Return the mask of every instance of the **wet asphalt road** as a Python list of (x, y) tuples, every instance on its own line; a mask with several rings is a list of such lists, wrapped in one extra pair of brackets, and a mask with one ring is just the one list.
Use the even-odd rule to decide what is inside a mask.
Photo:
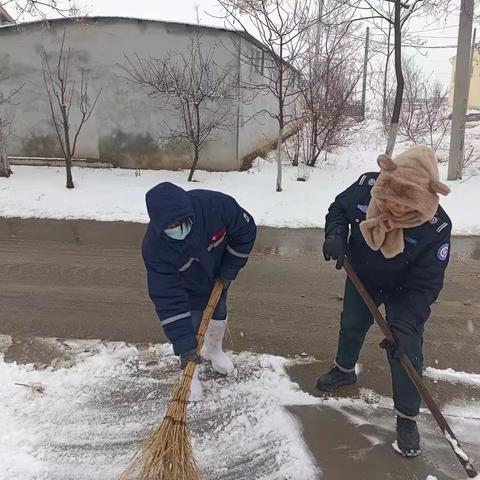
[[(144, 268), (139, 249), (145, 226), (138, 224), (77, 221), (0, 219), (0, 333), (14, 336), (17, 343), (16, 359), (22, 360), (28, 337), (96, 338), (134, 342), (159, 342), (165, 340), (146, 292)], [(313, 387), (317, 375), (328, 367), (335, 353), (344, 274), (324, 263), (321, 254), (323, 232), (312, 229), (295, 230), (260, 228), (254, 254), (232, 289), (230, 297), (230, 334), (226, 346), (236, 351), (245, 350), (289, 356), (305, 354), (315, 358), (314, 362), (292, 368), (291, 374), (304, 390), (317, 395)], [(431, 418), (427, 414), (422, 422), (428, 447), (423, 458), (411, 461), (398, 458), (387, 445), (393, 437), (393, 413), (387, 409), (374, 407), (358, 425), (339, 411), (315, 407), (296, 407), (291, 410), (303, 424), (306, 441), (328, 480), (367, 479), (426, 479), (428, 474), (435, 474), (439, 480), (464, 477), (454, 465), (455, 458), (437, 437)], [(435, 306), (425, 334), (426, 366), (480, 373), (480, 238), (456, 238), (452, 246), (452, 258), (442, 296)], [(363, 389), (368, 388), (379, 394), (391, 395), (389, 373), (383, 352), (376, 346), (381, 338), (377, 330), (372, 328), (360, 360), (364, 370), (357, 386), (346, 389), (339, 394), (349, 398), (362, 397)], [(471, 401), (480, 403), (480, 390), (471, 388), (427, 382), (441, 405)], [(476, 450), (476, 457), (480, 460), (480, 445), (467, 443), (466, 447)], [(480, 419), (473, 427), (480, 432)], [(372, 443), (369, 437), (381, 439)]]

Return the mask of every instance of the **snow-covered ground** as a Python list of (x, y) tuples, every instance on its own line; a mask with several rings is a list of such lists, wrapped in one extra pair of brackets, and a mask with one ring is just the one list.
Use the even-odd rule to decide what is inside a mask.
[[(63, 343), (45, 339), (45, 348), (61, 348), (67, 357), (54, 368), (38, 369), (33, 366), (6, 363), (0, 354), (0, 480), (99, 480), (113, 480), (125, 469), (140, 440), (160, 423), (174, 383), (179, 377), (178, 361), (168, 346), (157, 345), (143, 351), (124, 344), (74, 341)], [(292, 404), (311, 404), (318, 401), (300, 390), (285, 373), (286, 360), (278, 357), (245, 353), (236, 356), (237, 370), (234, 379), (227, 380), (215, 378), (205, 381), (206, 399), (202, 404), (189, 407), (194, 448), (207, 479), (248, 478), (261, 480), (316, 479), (316, 468), (303, 441), (299, 427), (283, 407)]]
[[(170, 397), (172, 386), (179, 376), (178, 362), (169, 345), (133, 346), (119, 342), (37, 339), (42, 352), (51, 351), (55, 359), (48, 365), (7, 363), (0, 352), (0, 464), (0, 480), (114, 480), (127, 466), (140, 440), (159, 424)], [(360, 389), (360, 398), (315, 398), (305, 393), (290, 379), (285, 370), (290, 361), (280, 357), (243, 353), (234, 357), (237, 368), (233, 377), (221, 378), (205, 366), (202, 374), (206, 395), (203, 403), (189, 406), (189, 423), (192, 434), (194, 450), (204, 473), (204, 479), (227, 480), (248, 478), (252, 480), (312, 480), (321, 476), (321, 469), (311, 457), (302, 437), (301, 428), (284, 407), (291, 405), (300, 405), (334, 410), (345, 416), (349, 424), (363, 432), (374, 448), (393, 436), (393, 422), (385, 421), (391, 411), (391, 399), (366, 389)], [(464, 405), (450, 405), (445, 409), (454, 430), (474, 455), (480, 443), (478, 428), (480, 417), (480, 400), (474, 397)], [(436, 455), (447, 448), (430, 417), (422, 419), (427, 455)], [(9, 337), (0, 337), (0, 351), (6, 351)], [(463, 374), (464, 381), (475, 387), (476, 379)], [(375, 435), (368, 425), (375, 426)]]
[[(276, 167), (272, 161), (258, 159), (252, 169), (246, 172), (210, 173), (203, 171), (196, 172), (194, 184), (187, 182), (187, 171), (142, 171), (140, 176), (135, 176), (135, 170), (74, 168), (73, 174), (76, 187), (73, 191), (65, 188), (65, 173), (63, 168), (18, 166), (14, 167), (14, 175), (8, 179), (0, 179), (0, 217), (28, 217), (65, 219), (91, 219), (103, 221), (127, 221), (148, 222), (144, 201), (146, 191), (161, 181), (170, 181), (187, 189), (200, 188), (218, 190), (234, 196), (243, 207), (250, 211), (259, 225), (277, 227), (323, 227), (325, 214), (330, 204), (338, 193), (357, 180), (362, 173), (377, 170), (376, 161), (379, 150), (357, 143), (331, 154), (326, 162), (315, 168), (308, 169), (309, 178), (306, 182), (297, 181), (298, 176), (305, 173), (305, 168), (286, 166), (284, 170), (283, 192), (275, 193), (275, 177)], [(464, 181), (449, 182), (453, 194), (440, 201), (453, 220), (453, 233), (461, 235), (480, 234), (480, 209), (473, 208), (480, 199), (480, 176), (475, 176)], [(440, 167), (442, 179), (446, 178), (447, 166), (443, 163)]]
[[(147, 223), (148, 218), (144, 202), (145, 193), (159, 182), (170, 181), (186, 189), (203, 188), (221, 191), (231, 195), (254, 216), (259, 226), (299, 228), (306, 227), (323, 228), (327, 209), (337, 194), (356, 181), (365, 172), (378, 170), (376, 159), (383, 151), (386, 142), (381, 125), (374, 119), (351, 130), (348, 145), (337, 149), (325, 158), (321, 157), (314, 168), (303, 165), (295, 168), (289, 164), (294, 143), (293, 137), (283, 145), (284, 168), (282, 193), (275, 192), (276, 172), (275, 152), (271, 152), (266, 159), (257, 158), (252, 169), (245, 172), (215, 172), (197, 171), (194, 176), (195, 182), (187, 182), (188, 171), (141, 171), (139, 177), (134, 170), (73, 168), (75, 190), (65, 189), (65, 168), (47, 167), (13, 166), (14, 175), (8, 179), (0, 178), (0, 217), (75, 219), (87, 219), (103, 221), (129, 221)], [(480, 235), (480, 210), (474, 207), (480, 199), (480, 125), (469, 123), (466, 130), (466, 153), (469, 159), (464, 171), (464, 180), (448, 183), (452, 190), (451, 196), (441, 198), (441, 203), (453, 220), (453, 233), (459, 235)], [(437, 152), (441, 179), (446, 182), (449, 140), (446, 134)], [(412, 145), (399, 138), (393, 154), (398, 154)], [(307, 181), (298, 181), (299, 177)]]

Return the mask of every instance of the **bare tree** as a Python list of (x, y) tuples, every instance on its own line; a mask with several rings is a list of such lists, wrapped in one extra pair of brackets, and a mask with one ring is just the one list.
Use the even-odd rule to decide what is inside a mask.
[[(379, 72), (381, 77), (381, 81), (372, 83), (374, 92), (381, 96), (381, 119), (387, 135), (390, 129), (392, 112), (392, 108), (390, 108), (388, 103), (395, 96), (396, 91), (393, 87), (393, 97), (392, 96), (392, 86), (395, 84), (392, 82), (390, 64), (395, 51), (394, 42), (394, 24), (391, 22), (385, 22), (383, 18), (370, 20), (374, 26), (376, 32), (383, 36), (382, 40), (375, 40), (371, 41), (371, 49), (373, 56), (380, 54), (385, 57), (383, 69)], [(409, 32), (409, 22), (406, 22), (402, 30), (402, 46), (415, 47), (421, 46), (423, 41), (417, 34), (413, 34)], [(393, 2), (388, 2), (385, 7), (388, 11), (388, 15), (393, 18)]]
[(0, 8), (4, 8), (8, 13), (14, 22), (24, 21), (34, 18), (38, 18), (45, 19), (49, 16), (57, 14), (64, 17), (77, 15), (81, 12), (76, 5), (74, 0), (5, 0), (0, 4)]
[(8, 178), (13, 173), (10, 167), (6, 146), (6, 135), (5, 131), (9, 128), (10, 125), (8, 121), (4, 120), (0, 112), (0, 177)]
[[(328, 18), (321, 23), (322, 33), (319, 46), (317, 38), (312, 38), (313, 44), (305, 51), (305, 71), (302, 93), (302, 103), (305, 107), (306, 123), (305, 128), (310, 138), (310, 144), (306, 159), (307, 166), (315, 166), (322, 151), (329, 151), (344, 144), (348, 136), (348, 128), (355, 124), (354, 98), (356, 87), (362, 74), (359, 51), (362, 47), (351, 35), (353, 30), (351, 21), (338, 22), (342, 17), (337, 14), (335, 17), (336, 23), (330, 23)], [(343, 20), (351, 19), (351, 14)]]
[(465, 156), (463, 162), (462, 168), (466, 169), (468, 166), (471, 171), (471, 175), (478, 175), (480, 172), (480, 154), (478, 154), (478, 149), (475, 144), (476, 143), (471, 143), (470, 138), (469, 140), (467, 136), (465, 144)]
[(0, 177), (8, 178), (13, 173), (10, 167), (6, 145), (6, 141), (11, 129), (12, 121), (4, 110), (5, 105), (12, 105), (14, 97), (19, 93), (23, 86), (20, 86), (4, 95), (0, 89)]
[[(76, 82), (70, 78), (71, 49), (65, 50), (65, 31), (64, 31), (57, 61), (53, 71), (45, 50), (42, 54), (42, 67), (45, 86), (50, 107), (52, 121), (64, 156), (66, 168), (66, 187), (70, 189), (74, 188), (71, 168), (76, 149), (79, 136), (83, 128), (90, 118), (102, 90), (97, 93), (91, 105), (89, 101), (88, 84), (85, 69), (80, 69), (81, 80), (78, 92)], [(72, 106), (77, 106), (79, 118), (76, 125), (72, 125)]]
[(386, 76), (382, 71), (381, 76), (380, 86), (378, 91), (374, 89), (376, 93), (380, 92), (381, 98), (381, 103), (379, 106), (378, 115), (381, 121), (383, 129), (383, 133), (388, 136), (390, 130), (391, 120), (396, 92), (395, 77), (390, 73)]
[(425, 76), (421, 68), (412, 60), (414, 59), (404, 60), (405, 92), (400, 119), (400, 133), (414, 143), (421, 143), (430, 145), (435, 151), (439, 148), (445, 136), (449, 126), (449, 108), (447, 104), (448, 90), (437, 81), (432, 81)]
[[(431, 14), (438, 16), (445, 13), (449, 4), (449, 0), (413, 0), (409, 3), (403, 0), (353, 0), (352, 6), (359, 10), (369, 10), (372, 15), (372, 19), (378, 20), (389, 25), (389, 37), (393, 30), (394, 43), (393, 49), (395, 70), (396, 84), (395, 98), (392, 113), (386, 150), (387, 154), (391, 155), (393, 151), (399, 129), (401, 109), (405, 82), (402, 69), (402, 51), (409, 20), (414, 17), (418, 17), (422, 15)], [(390, 50), (387, 50), (387, 61), (389, 60)]]
[[(46, 18), (48, 14), (56, 13), (65, 16), (75, 15), (79, 12), (73, 0), (66, 0), (62, 4), (56, 0), (7, 0), (0, 3), (0, 8), (5, 17), (9, 18), (12, 23), (28, 18), (35, 17)], [(3, 95), (0, 90), (0, 177), (9, 177), (12, 172), (9, 163), (6, 144), (6, 139), (11, 127), (11, 121), (6, 115), (2, 107), (10, 103), (13, 98), (24, 86), (20, 86)]]
[(166, 144), (188, 144), (192, 157), (192, 164), (187, 181), (192, 181), (202, 150), (208, 141), (212, 139), (219, 130), (228, 129), (233, 124), (233, 113), (232, 102), (238, 99), (238, 83), (232, 74), (232, 66), (219, 66), (214, 59), (219, 45), (215, 44), (209, 48), (205, 48), (202, 43), (201, 28), (198, 23), (185, 53), (170, 49), (163, 58), (141, 58), (136, 56), (135, 60), (127, 59), (127, 64), (124, 68), (132, 81), (148, 90), (149, 95), (155, 98), (161, 98), (164, 102), (162, 107), (171, 113), (171, 118), (165, 123), (162, 138)]
[(241, 48), (242, 62), (250, 66), (256, 77), (251, 81), (241, 80), (245, 87), (256, 91), (260, 94), (273, 96), (276, 104), (275, 108), (261, 111), (277, 121), (278, 125), (277, 150), (277, 168), (276, 191), (282, 192), (282, 168), (281, 147), (286, 128), (299, 121), (297, 114), (300, 110), (294, 106), (299, 101), (303, 86), (301, 72), (303, 68), (302, 61), (305, 51), (308, 47), (308, 36), (316, 24), (320, 21), (322, 14), (315, 14), (317, 2), (309, 0), (218, 0), (224, 10), (227, 23), (236, 28), (240, 28), (246, 32), (250, 30), (258, 37), (262, 45), (262, 56), (253, 56), (247, 48)]

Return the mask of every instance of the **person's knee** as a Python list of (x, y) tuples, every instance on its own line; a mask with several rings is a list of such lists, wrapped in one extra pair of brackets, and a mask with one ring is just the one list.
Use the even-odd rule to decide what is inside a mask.
[(420, 338), (415, 334), (411, 335), (406, 342), (405, 352), (409, 358), (413, 361), (420, 361), (423, 359), (422, 352), (422, 343)]
[(350, 313), (342, 312), (340, 326), (342, 334), (343, 334), (349, 337), (364, 337), (372, 324), (371, 319), (362, 319), (355, 315)]

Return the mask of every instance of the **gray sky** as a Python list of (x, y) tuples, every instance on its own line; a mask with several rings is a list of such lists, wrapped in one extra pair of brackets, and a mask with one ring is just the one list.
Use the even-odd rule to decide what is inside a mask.
[[(193, 23), (195, 22), (195, 13), (194, 4), (199, 3), (200, 20), (203, 24), (223, 26), (223, 20), (214, 18), (208, 14), (218, 15), (221, 11), (216, 0), (135, 0), (131, 1), (123, 0), (76, 0), (77, 4), (90, 15), (123, 16)], [(436, 47), (456, 45), (457, 28), (458, 24), (458, 14), (453, 14), (439, 24), (432, 23), (431, 19), (417, 19), (413, 21), (410, 30), (419, 32), (427, 47)], [(450, 84), (451, 66), (450, 60), (456, 53), (456, 48), (431, 48), (418, 50), (412, 49), (405, 49), (405, 53), (416, 58), (427, 73), (438, 79), (446, 86)], [(381, 39), (372, 31), (372, 39)], [(453, 3), (460, 3), (460, 0), (453, 0)]]
[(216, 0), (135, 0), (131, 1), (127, 0), (76, 0), (76, 4), (85, 10), (90, 15), (123, 16), (193, 23), (196, 21), (195, 16), (195, 4), (199, 4), (199, 10), (201, 23), (212, 25), (223, 25), (223, 21), (210, 17), (206, 12), (213, 14), (221, 12), (219, 8)]

